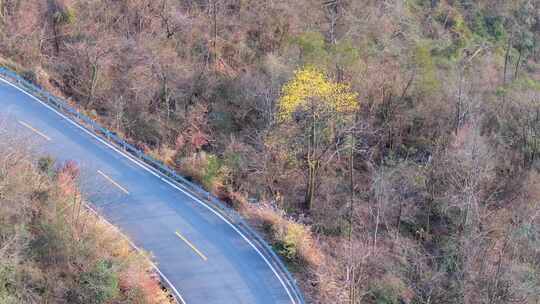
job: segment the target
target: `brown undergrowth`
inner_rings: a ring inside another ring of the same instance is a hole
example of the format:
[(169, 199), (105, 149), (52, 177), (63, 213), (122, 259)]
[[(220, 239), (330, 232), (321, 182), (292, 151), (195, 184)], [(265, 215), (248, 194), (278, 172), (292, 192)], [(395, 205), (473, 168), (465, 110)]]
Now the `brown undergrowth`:
[(87, 209), (78, 189), (78, 169), (74, 161), (55, 165), (51, 158), (42, 158), (37, 161), (28, 151), (24, 151), (15, 141), (11, 142), (5, 139), (0, 145), (0, 303), (6, 304), (27, 303), (115, 303), (157, 304), (172, 303), (168, 294), (162, 289), (146, 254), (135, 251), (124, 236), (115, 228), (109, 225)]

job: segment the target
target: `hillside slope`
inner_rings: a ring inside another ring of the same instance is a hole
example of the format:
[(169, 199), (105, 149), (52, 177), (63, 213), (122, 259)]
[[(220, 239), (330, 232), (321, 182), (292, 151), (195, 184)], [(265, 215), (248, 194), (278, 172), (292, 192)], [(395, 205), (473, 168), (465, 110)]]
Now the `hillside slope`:
[(22, 1), (0, 0), (0, 53), (8, 65), (57, 94), (63, 94), (86, 113), (205, 186), (245, 214), (263, 232), (296, 273), (312, 303), (534, 303), (540, 299), (539, 227), (540, 191), (539, 163), (540, 61), (540, 2), (535, 0), (415, 0), (405, 1), (339, 0), (333, 1), (189, 0), (80, 0)]
[(119, 232), (86, 210), (76, 187), (77, 168), (71, 163), (55, 166), (51, 158), (42, 158), (38, 160), (22, 147), (21, 139), (15, 140), (3, 132), (0, 148), (0, 303), (6, 304), (35, 303), (117, 303), (158, 304), (173, 303), (161, 288), (147, 257), (134, 251)]

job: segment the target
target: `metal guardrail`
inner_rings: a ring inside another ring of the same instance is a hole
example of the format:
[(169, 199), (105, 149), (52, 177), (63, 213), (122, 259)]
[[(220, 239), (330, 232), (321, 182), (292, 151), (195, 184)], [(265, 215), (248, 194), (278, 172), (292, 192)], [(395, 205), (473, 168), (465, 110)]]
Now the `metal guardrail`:
[(201, 200), (207, 202), (207, 205), (226, 218), (252, 242), (272, 265), (286, 285), (296, 304), (305, 304), (305, 301), (296, 281), (288, 270), (280, 257), (275, 253), (261, 236), (252, 228), (247, 223), (237, 212), (227, 206), (215, 196), (205, 190), (200, 186), (190, 181), (173, 170), (160, 161), (155, 159), (122, 139), (113, 132), (103, 127), (76, 109), (72, 107), (64, 100), (51, 94), (40, 87), (23, 78), (13, 71), (4, 67), (0, 67), (0, 76), (7, 80), (16, 84), (22, 89), (50, 105), (77, 122), (91, 132), (118, 147), (144, 163), (172, 182), (186, 190)]

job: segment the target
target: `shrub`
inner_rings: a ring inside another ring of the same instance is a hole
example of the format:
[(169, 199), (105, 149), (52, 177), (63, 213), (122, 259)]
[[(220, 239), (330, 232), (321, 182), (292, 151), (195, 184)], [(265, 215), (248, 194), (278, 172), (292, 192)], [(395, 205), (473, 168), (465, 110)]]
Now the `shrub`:
[(402, 294), (406, 294), (407, 290), (403, 281), (399, 278), (391, 274), (387, 274), (379, 281), (370, 286), (369, 291), (369, 297), (377, 304), (396, 304), (403, 303), (402, 298)]
[(217, 156), (201, 151), (203, 152), (196, 153), (189, 157), (183, 158), (177, 161), (179, 164), (179, 170), (189, 178), (193, 179), (201, 183), (207, 191), (209, 191), (215, 194), (219, 194), (224, 185), (229, 172), (228, 168), (224, 165), (222, 160)]
[(317, 267), (321, 265), (323, 258), (322, 253), (308, 226), (296, 222), (290, 219), (285, 218), (284, 214), (263, 204), (262, 206), (253, 207), (245, 212), (248, 217), (258, 222), (261, 227), (271, 240), (276, 251), (290, 263), (301, 264), (312, 267)]
[(475, 15), (472, 21), (472, 29), (475, 34), (480, 37), (484, 39), (489, 40), (496, 43), (503, 41), (506, 37), (506, 31), (504, 27), (504, 21), (502, 17), (498, 16), (493, 16), (485, 15), (485, 12), (478, 11)]
[[(112, 263), (108, 261), (99, 261), (92, 271), (85, 273), (81, 277), (81, 281), (86, 287), (89, 292), (90, 297), (94, 298), (96, 303), (101, 303), (109, 300), (115, 297), (119, 294), (118, 285), (118, 279), (116, 273), (112, 269)], [(89, 299), (89, 303), (93, 300)]]
[(315, 64), (324, 65), (328, 58), (328, 53), (325, 38), (320, 32), (306, 32), (299, 35), (292, 40), (292, 44), (297, 46), (300, 50), (302, 59), (304, 63), (309, 64)]
[[(51, 173), (53, 161), (50, 157), (43, 157), (32, 162), (27, 154), (21, 149), (14, 153), (9, 141), (0, 144), (0, 190), (0, 303), (5, 304), (32, 303), (86, 303), (90, 304), (107, 303), (128, 303), (147, 304), (170, 303), (165, 292), (161, 290), (157, 280), (148, 272), (151, 267), (146, 256), (135, 252), (123, 236), (82, 207), (79, 193), (74, 180), (80, 174), (75, 162), (67, 162)], [(20, 158), (13, 162), (13, 154)], [(138, 294), (137, 298), (131, 302), (134, 294)]]
[(28, 70), (28, 69), (20, 72), (21, 77), (26, 80), (34, 84), (37, 84), (37, 77), (36, 73), (32, 70)]
[(69, 303), (80, 303), (97, 304), (106, 303), (119, 295), (119, 289), (118, 278), (115, 272), (112, 268), (112, 262), (101, 260), (89, 271), (81, 273), (79, 280), (79, 289), (73, 289), (69, 292), (68, 299)]
[(221, 160), (216, 156), (214, 155), (209, 155), (207, 158), (206, 164), (206, 168), (204, 168), (204, 174), (202, 178), (203, 185), (208, 189), (212, 189), (214, 188), (216, 183), (219, 179), (220, 170), (222, 166)]
[(299, 224), (289, 224), (286, 228), (285, 234), (281, 238), (280, 242), (278, 242), (278, 252), (289, 261), (296, 261), (299, 257), (299, 248), (298, 248), (301, 244), (305, 232)]
[(417, 44), (414, 50), (413, 59), (414, 64), (418, 67), (420, 75), (418, 85), (420, 91), (426, 93), (433, 93), (440, 87), (440, 83), (437, 75), (436, 68), (433, 58), (431, 54), (431, 44), (427, 42), (423, 42)]
[(3, 261), (0, 265), (0, 303), (9, 304), (15, 304), (20, 302), (14, 294), (14, 290), (12, 290), (15, 282), (13, 282), (14, 277), (16, 276), (15, 269), (12, 265), (4, 264)]
[(54, 172), (54, 166), (55, 162), (54, 158), (53, 158), (49, 156), (45, 156), (38, 159), (38, 167), (40, 171), (48, 176), (52, 176), (52, 175)]
[(135, 118), (134, 127), (129, 131), (131, 131), (130, 135), (135, 139), (148, 145), (153, 148), (157, 147), (161, 144), (162, 140), (162, 136), (160, 132), (161, 127), (159, 121), (155, 119), (150, 119), (148, 120), (136, 114), (134, 120)]
[(67, 24), (71, 24), (75, 22), (76, 20), (76, 16), (75, 11), (71, 8), (67, 7), (62, 10), (58, 10), (53, 14), (53, 18), (55, 23), (60, 25)]

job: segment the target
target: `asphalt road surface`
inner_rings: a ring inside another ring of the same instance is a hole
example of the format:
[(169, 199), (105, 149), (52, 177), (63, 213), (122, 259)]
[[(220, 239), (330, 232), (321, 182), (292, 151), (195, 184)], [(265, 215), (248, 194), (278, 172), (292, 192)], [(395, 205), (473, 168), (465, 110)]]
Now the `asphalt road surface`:
[(74, 160), (81, 168), (81, 188), (96, 210), (129, 237), (135, 245), (151, 253), (163, 276), (174, 286), (173, 291), (185, 304), (234, 304), (245, 303), (254, 304), (295, 303), (283, 280), (256, 249), (230, 224), (202, 202), (169, 184), (151, 171), (89, 133), (50, 108), (5, 82), (0, 81), (0, 115), (2, 122), (1, 128), (30, 140), (40, 153), (46, 153), (61, 161)]

